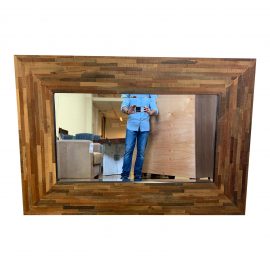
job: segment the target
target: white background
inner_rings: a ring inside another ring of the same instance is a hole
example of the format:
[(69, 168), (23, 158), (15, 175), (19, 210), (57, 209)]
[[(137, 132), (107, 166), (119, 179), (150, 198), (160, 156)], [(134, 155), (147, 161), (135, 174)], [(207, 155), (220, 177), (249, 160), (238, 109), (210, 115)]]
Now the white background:
[[(270, 212), (269, 183), (270, 152), (269, 141), (270, 133), (269, 126), (270, 88), (269, 84), (270, 48), (270, 9), (267, 5), (267, 1), (146, 1), (55, 1), (18, 1), (1, 1), (0, 8), (0, 115), (1, 119), (0, 158), (0, 199), (1, 215), (0, 228), (0, 269), (15, 269), (19, 267), (26, 269), (174, 269), (254, 269), (269, 269)], [(13, 58), (13, 54), (52, 55), (157, 56), (192, 57), (218, 57), (257, 58), (257, 63), (250, 159), (247, 204), (246, 216), (65, 216), (23, 216), (21, 187), (17, 111)]]

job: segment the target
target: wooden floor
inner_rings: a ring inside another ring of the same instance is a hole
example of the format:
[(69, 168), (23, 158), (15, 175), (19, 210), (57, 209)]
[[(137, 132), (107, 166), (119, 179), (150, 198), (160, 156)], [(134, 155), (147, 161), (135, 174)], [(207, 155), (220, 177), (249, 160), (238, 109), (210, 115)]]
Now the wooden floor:
[(59, 183), (53, 186), (51, 190), (34, 206), (31, 208), (31, 212), (25, 214), (131, 214), (193, 214), (241, 214), (241, 211), (226, 197), (221, 189), (218, 189), (214, 183), (132, 183), (106, 183)]

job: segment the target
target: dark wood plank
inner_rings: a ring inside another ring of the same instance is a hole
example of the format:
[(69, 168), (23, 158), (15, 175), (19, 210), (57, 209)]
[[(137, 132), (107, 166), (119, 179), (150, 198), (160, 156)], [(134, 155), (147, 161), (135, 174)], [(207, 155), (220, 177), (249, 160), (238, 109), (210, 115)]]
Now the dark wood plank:
[(196, 177), (199, 178), (210, 177), (212, 180), (214, 176), (214, 167), (215, 149), (216, 127), (217, 115), (217, 111), (218, 95), (196, 95), (195, 100), (195, 130), (196, 168)]

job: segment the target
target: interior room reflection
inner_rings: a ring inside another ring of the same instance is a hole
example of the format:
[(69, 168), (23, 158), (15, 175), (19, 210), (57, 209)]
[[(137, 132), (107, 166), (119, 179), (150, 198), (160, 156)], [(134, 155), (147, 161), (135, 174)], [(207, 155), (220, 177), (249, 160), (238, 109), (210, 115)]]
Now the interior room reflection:
[[(66, 93), (54, 93), (56, 145), (57, 176), (58, 181), (65, 182), (122, 181), (121, 176), (125, 147), (127, 123), (129, 115), (121, 111), (124, 97), (120, 94), (88, 94)], [(158, 109), (158, 114), (150, 117), (150, 130), (144, 157), (142, 172), (142, 182), (159, 182), (163, 183), (174, 182), (205, 182), (214, 181), (216, 126), (218, 103), (218, 97), (214, 95), (159, 95), (155, 96)], [(134, 180), (134, 168), (137, 152), (137, 148), (135, 144), (129, 180)]]

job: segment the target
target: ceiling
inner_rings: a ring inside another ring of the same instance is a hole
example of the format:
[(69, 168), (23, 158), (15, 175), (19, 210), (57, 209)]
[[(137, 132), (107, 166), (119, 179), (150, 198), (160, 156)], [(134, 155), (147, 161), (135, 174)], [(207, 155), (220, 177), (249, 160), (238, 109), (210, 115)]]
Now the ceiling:
[(127, 115), (121, 112), (120, 109), (121, 105), (121, 101), (116, 100), (114, 101), (107, 101), (109, 100), (102, 101), (102, 99), (100, 97), (99, 100), (97, 100), (93, 99), (93, 105), (97, 108), (98, 108), (101, 113), (103, 113), (106, 118), (113, 119), (120, 119), (121, 116), (123, 119), (127, 119)]

